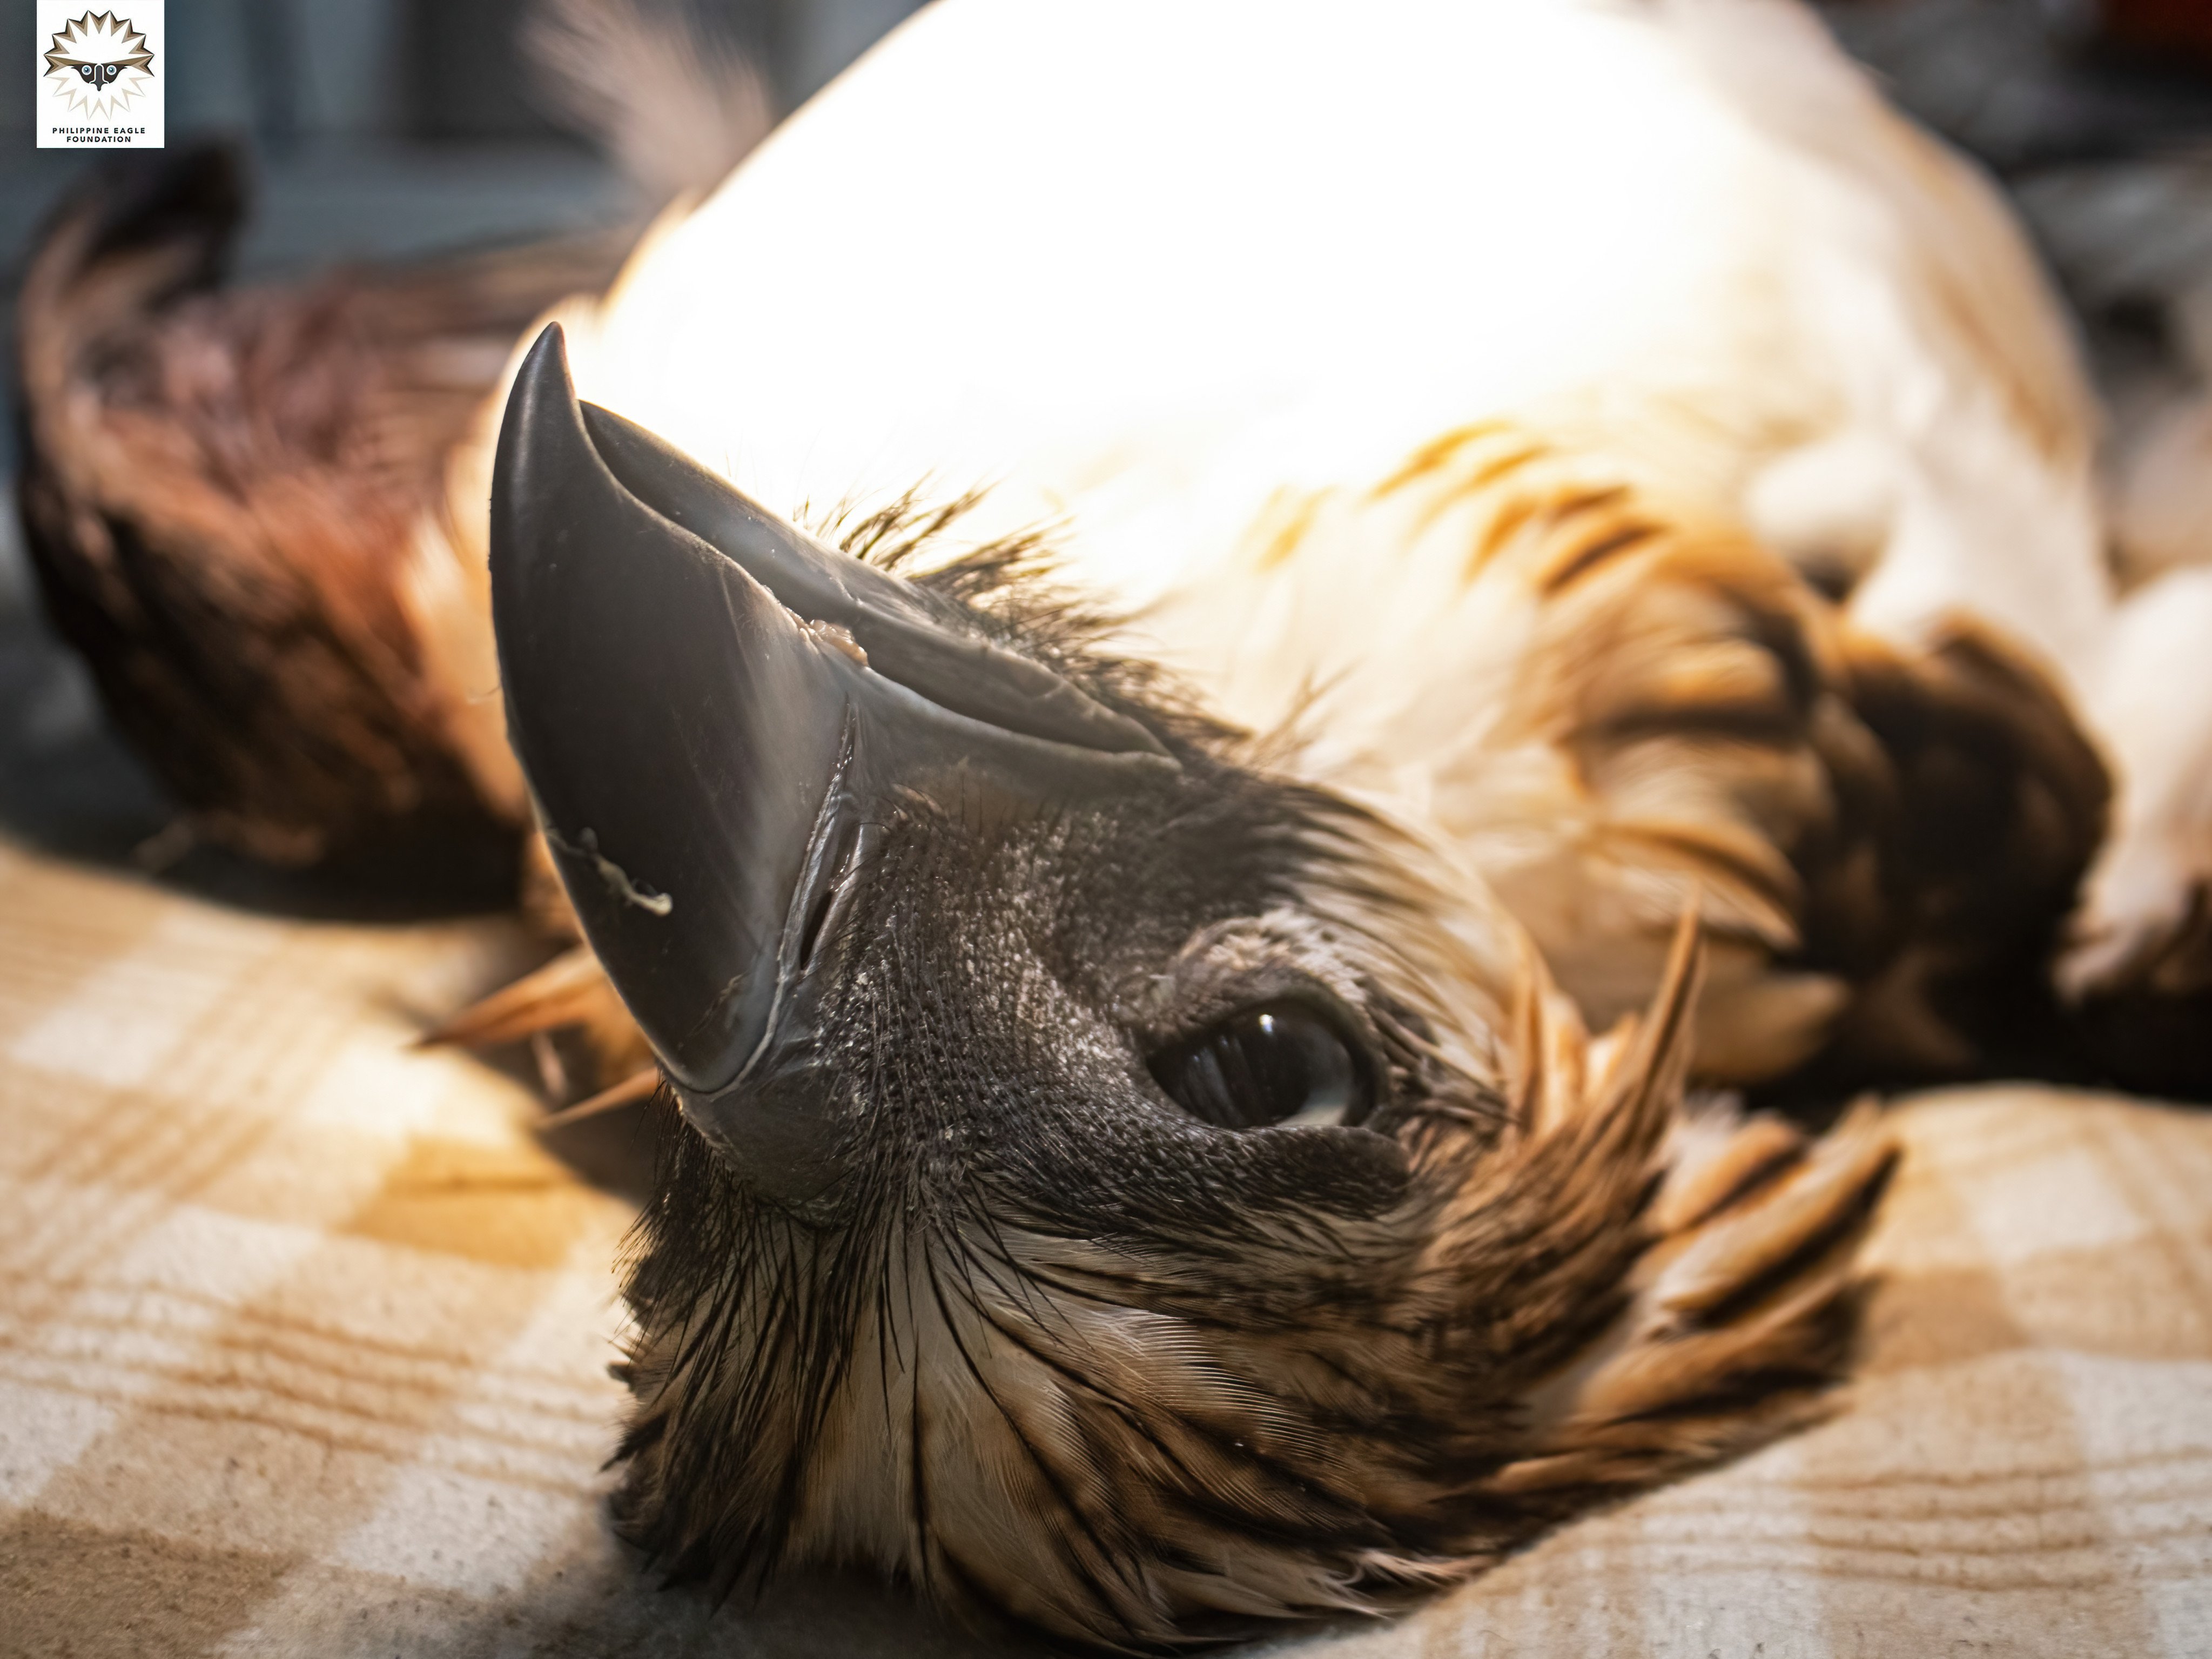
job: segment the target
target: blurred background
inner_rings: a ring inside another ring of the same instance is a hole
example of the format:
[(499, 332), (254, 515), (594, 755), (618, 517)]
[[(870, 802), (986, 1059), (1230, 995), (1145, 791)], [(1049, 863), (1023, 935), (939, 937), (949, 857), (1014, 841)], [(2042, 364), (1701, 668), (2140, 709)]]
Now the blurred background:
[[(246, 281), (338, 261), (388, 259), (590, 228), (635, 226), (677, 189), (703, 179), (643, 176), (624, 167), (624, 134), (593, 129), (597, 112), (574, 86), (573, 54), (595, 49), (593, 0), (169, 0), (167, 124), (170, 150), (205, 135), (228, 137), (248, 159), (253, 209), (234, 268)], [(325, 907), (315, 885), (194, 848), (171, 870), (170, 810), (149, 777), (106, 728), (88, 674), (46, 629), (11, 504), (0, 516), (0, 825), (21, 839), (80, 857), (139, 863), (234, 901), (313, 912)], [(920, 0), (635, 0), (639, 9), (659, 12), (679, 50), (721, 58), (739, 97), (722, 112), (672, 111), (696, 132), (719, 117), (720, 149), (738, 155), (915, 8)], [(0, 76), (0, 284), (12, 338), (15, 296), (37, 231), (58, 199), (106, 159), (100, 154), (33, 147), (33, 0), (0, 0), (0, 41), (20, 44), (21, 72)], [(710, 176), (726, 165), (708, 143), (696, 166)], [(9, 488), (13, 445), (0, 453), (0, 488)], [(357, 909), (361, 896), (331, 894), (331, 907)]]
[[(532, 0), (172, 0), (167, 113), (170, 145), (211, 131), (233, 135), (251, 147), (264, 181), (264, 211), (244, 256), (249, 265), (416, 248), (605, 220), (625, 211), (624, 180), (575, 132), (532, 65), (525, 40), (529, 18), (588, 8), (546, 8)], [(703, 46), (740, 50), (761, 71), (776, 110), (793, 108), (910, 10), (918, 0), (662, 0), (699, 33)], [(96, 155), (32, 148), (33, 76), (27, 73), (0, 77), (0, 248), (15, 256), (49, 199), (73, 171), (96, 162)], [(33, 0), (0, 0), (0, 40), (29, 44), (35, 28)]]
[[(701, 185), (915, 8), (917, 0), (170, 0), (167, 119), (172, 149), (201, 133), (227, 134), (249, 158), (256, 204), (237, 268), (248, 279), (337, 260), (392, 258), (568, 229), (634, 225), (679, 188)], [(1836, 0), (1820, 8), (1832, 29), (1906, 107), (1982, 160), (2019, 205), (2075, 309), (2112, 415), (2112, 446), (2154, 515), (2163, 501), (2198, 501), (2202, 489), (2160, 490), (2159, 471), (2194, 476), (2212, 454), (2212, 0)], [(168, 812), (149, 781), (104, 730), (88, 679), (45, 633), (10, 512), (0, 514), (0, 823), (25, 839), (100, 859), (160, 860)], [(671, 111), (687, 132), (714, 129), (692, 178), (657, 175), (637, 158), (669, 149), (609, 127), (574, 71), (595, 50), (594, 9), (614, 3), (663, 13), (679, 50), (719, 58), (732, 94), (720, 109)], [(36, 228), (58, 198), (100, 157), (33, 147), (33, 79), (27, 56), (0, 80), (0, 288), (10, 307)], [(32, 42), (32, 0), (0, 0), (0, 42)], [(269, 878), (229, 871), (218, 859), (200, 872), (203, 884), (245, 888)]]

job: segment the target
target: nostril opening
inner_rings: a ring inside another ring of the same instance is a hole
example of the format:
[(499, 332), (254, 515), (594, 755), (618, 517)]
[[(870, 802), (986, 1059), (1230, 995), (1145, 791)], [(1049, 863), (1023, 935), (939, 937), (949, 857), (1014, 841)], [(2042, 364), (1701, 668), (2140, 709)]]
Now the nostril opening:
[(803, 971), (811, 971), (814, 963), (817, 946), (836, 891), (834, 884), (827, 884), (817, 896), (806, 918), (800, 942), (799, 958)]
[(833, 856), (821, 866), (826, 872), (805, 913), (797, 952), (800, 972), (811, 973), (822, 939), (852, 865), (860, 829), (857, 817), (848, 815), (839, 827)]

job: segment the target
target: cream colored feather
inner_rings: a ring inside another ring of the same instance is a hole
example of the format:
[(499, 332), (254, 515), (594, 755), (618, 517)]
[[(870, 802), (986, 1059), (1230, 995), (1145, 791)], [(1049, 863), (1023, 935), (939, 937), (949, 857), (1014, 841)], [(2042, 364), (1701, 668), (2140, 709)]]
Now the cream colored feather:
[[(1724, 1075), (1767, 1075), (1818, 1048), (1847, 1002), (1833, 978), (1773, 969), (1799, 942), (1804, 845), (1838, 813), (1839, 762), (1808, 703), (1793, 735), (1751, 744), (1645, 745), (1595, 777), (1574, 745), (1626, 704), (1778, 703), (1779, 656), (1745, 634), (1746, 616), (1773, 612), (1845, 697), (1852, 653), (1893, 652), (1909, 667), (1966, 628), (2051, 684), (2117, 775), (2114, 826), (2081, 917), (2070, 983), (2088, 988), (2157, 945), (2212, 868), (2212, 684), (2176, 699), (2142, 690), (2204, 679), (2191, 593), (2146, 590), (2119, 607), (2104, 566), (2092, 468), (2098, 418), (2063, 321), (2008, 215), (1972, 169), (1896, 115), (1792, 0), (1390, 0), (1350, 13), (1316, 0), (1026, 5), (1012, 0), (942, 0), (903, 27), (776, 133), (710, 200), (650, 235), (605, 304), (563, 308), (579, 386), (793, 514), (927, 490), (988, 490), (968, 537), (1049, 522), (1073, 584), (1131, 617), (1127, 646), (1178, 671), (1218, 714), (1260, 731), (1296, 721), (1303, 769), (1437, 842), (1506, 897), (1593, 1019), (1612, 1019), (1650, 995), (1674, 915), (1694, 889), (1717, 932), (1705, 1060)], [(1599, 628), (1607, 601), (1555, 574), (1613, 529), (1680, 597), (1667, 618), (1617, 597), (1602, 661), (1567, 617)], [(1843, 633), (1798, 613), (1759, 566), (1773, 556), (1855, 581)], [(481, 568), (483, 447), (456, 458), (449, 520), (425, 541)]]

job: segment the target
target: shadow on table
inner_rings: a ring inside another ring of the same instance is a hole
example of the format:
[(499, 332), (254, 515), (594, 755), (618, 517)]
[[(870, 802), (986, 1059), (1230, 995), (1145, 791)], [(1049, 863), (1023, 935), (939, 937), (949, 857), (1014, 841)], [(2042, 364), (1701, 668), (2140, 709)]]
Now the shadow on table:
[(308, 920), (392, 923), (499, 911), (513, 907), (516, 872), (512, 852), (489, 848), (466, 860), (404, 849), (372, 863), (305, 872), (275, 869), (193, 840), (157, 783), (106, 724), (86, 670), (48, 630), (32, 599), (0, 596), (0, 833), (54, 856), (137, 874), (218, 904)]
[(1044, 1659), (1047, 1649), (1011, 1644), (953, 1628), (905, 1593), (866, 1579), (836, 1576), (809, 1577), (781, 1585), (756, 1601), (722, 1604), (694, 1587), (659, 1589), (650, 1576), (624, 1563), (546, 1573), (505, 1597), (489, 1602), (396, 1583), (386, 1599), (365, 1602), (358, 1578), (333, 1581), (326, 1617), (313, 1595), (276, 1631), (264, 1632), (293, 1650), (341, 1659), (403, 1653), (414, 1659), (500, 1659), (525, 1655), (552, 1659)]

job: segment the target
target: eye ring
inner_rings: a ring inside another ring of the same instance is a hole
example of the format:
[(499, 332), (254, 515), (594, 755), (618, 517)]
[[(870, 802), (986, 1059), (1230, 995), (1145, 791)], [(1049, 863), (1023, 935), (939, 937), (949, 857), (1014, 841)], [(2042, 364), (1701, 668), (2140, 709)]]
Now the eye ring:
[(1349, 1126), (1363, 1122), (1374, 1109), (1376, 1091), (1372, 1063), (1334, 1018), (1304, 1003), (1278, 1000), (1237, 1009), (1194, 1035), (1157, 1051), (1146, 1061), (1152, 1074), (1171, 1101), (1196, 1119), (1224, 1129), (1245, 1129), (1285, 1126)]

